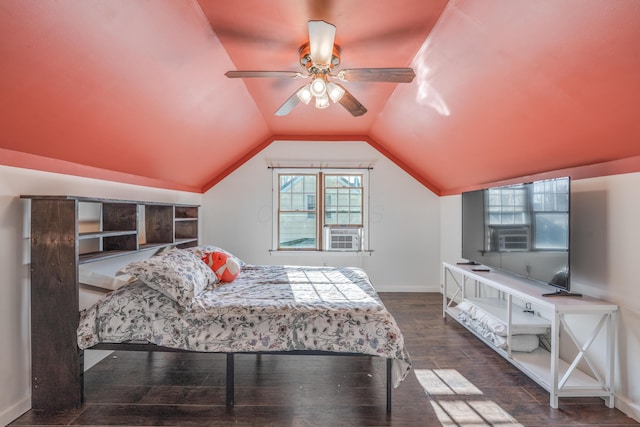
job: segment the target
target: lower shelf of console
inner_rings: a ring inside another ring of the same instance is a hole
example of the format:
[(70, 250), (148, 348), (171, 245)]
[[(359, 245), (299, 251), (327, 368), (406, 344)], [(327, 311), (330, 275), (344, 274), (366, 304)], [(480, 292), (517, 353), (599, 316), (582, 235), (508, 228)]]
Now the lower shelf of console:
[[(539, 348), (530, 353), (522, 352), (512, 352), (510, 359), (505, 352), (505, 357), (512, 363), (517, 366), (531, 378), (548, 391), (552, 391), (553, 385), (551, 370), (550, 366), (551, 358), (550, 352), (542, 348)], [(593, 396), (593, 390), (602, 390), (604, 396), (610, 394), (603, 389), (598, 381), (589, 375), (581, 371), (576, 369), (571, 374), (567, 380), (563, 391), (559, 391), (559, 396), (579, 396), (586, 395)], [(558, 369), (558, 377), (562, 379), (570, 367), (570, 364), (559, 358)], [(580, 393), (577, 389), (584, 391)]]

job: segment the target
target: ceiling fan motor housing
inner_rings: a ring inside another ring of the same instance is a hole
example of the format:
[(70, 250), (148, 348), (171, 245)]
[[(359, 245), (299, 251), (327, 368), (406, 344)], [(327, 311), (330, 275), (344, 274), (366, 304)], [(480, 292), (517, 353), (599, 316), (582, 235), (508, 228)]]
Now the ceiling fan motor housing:
[(320, 73), (327, 74), (333, 71), (335, 67), (339, 66), (340, 62), (340, 56), (341, 50), (339, 46), (334, 44), (333, 46), (333, 50), (330, 64), (314, 64), (311, 58), (310, 51), (310, 43), (308, 42), (299, 47), (299, 60), (301, 67), (311, 74), (316, 74)]

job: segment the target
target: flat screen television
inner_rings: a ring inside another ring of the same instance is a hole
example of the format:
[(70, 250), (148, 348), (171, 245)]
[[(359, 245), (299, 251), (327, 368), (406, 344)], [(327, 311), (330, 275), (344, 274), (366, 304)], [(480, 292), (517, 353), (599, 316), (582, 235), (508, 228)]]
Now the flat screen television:
[(462, 193), (462, 258), (468, 260), (470, 264), (479, 264), (504, 271), (539, 282), (545, 283), (557, 288), (556, 292), (544, 295), (570, 295), (570, 177), (557, 178), (490, 188)]

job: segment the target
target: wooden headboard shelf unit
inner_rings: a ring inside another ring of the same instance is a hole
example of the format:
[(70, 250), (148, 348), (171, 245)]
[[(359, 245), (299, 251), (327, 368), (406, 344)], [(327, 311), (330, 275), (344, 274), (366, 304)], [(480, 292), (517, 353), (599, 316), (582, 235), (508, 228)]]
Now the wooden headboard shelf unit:
[[(192, 205), (110, 199), (63, 195), (22, 195), (22, 199), (30, 199), (31, 223), (31, 295), (32, 409), (57, 409), (79, 407), (82, 401), (83, 352), (78, 349), (76, 331), (79, 320), (79, 265), (142, 251), (174, 246), (182, 248), (198, 245), (198, 205)], [(80, 232), (83, 224), (79, 217), (79, 206), (83, 203), (91, 203), (99, 209), (99, 219), (92, 230)], [(92, 240), (98, 250), (80, 254), (80, 241)], [(144, 221), (139, 220), (144, 214)]]

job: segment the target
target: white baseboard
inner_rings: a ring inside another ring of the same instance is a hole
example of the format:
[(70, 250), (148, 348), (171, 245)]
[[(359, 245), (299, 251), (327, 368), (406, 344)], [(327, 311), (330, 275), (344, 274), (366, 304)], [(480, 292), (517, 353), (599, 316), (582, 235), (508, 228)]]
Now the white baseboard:
[(31, 409), (31, 396), (27, 396), (22, 399), (4, 410), (0, 414), (0, 425), (6, 426), (7, 425)]
[(634, 402), (629, 401), (629, 400), (623, 397), (616, 395), (615, 398), (615, 407), (621, 411), (626, 415), (636, 421), (640, 422), (640, 405)]
[(435, 286), (417, 285), (397, 285), (399, 284), (382, 285), (374, 284), (375, 292), (436, 292), (440, 293), (441, 292), (439, 284)]

